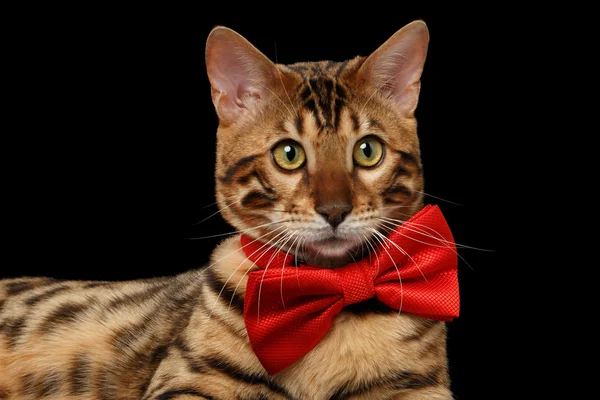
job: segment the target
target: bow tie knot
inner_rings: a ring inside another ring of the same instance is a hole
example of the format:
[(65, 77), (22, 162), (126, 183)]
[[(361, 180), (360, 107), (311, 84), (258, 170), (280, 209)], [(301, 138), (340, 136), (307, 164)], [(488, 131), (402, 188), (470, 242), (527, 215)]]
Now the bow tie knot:
[(370, 270), (362, 263), (355, 263), (344, 267), (332, 270), (337, 278), (343, 293), (343, 300), (344, 306), (346, 306), (368, 300), (375, 297), (375, 293), (374, 280), (370, 273)]

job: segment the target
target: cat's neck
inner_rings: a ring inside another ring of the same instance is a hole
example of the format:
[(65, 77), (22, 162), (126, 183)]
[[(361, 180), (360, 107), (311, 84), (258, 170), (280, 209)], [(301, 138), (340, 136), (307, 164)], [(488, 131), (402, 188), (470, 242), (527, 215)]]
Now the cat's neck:
[(226, 286), (223, 292), (231, 293), (235, 292), (235, 295), (244, 298), (249, 273), (253, 270), (257, 269), (253, 262), (248, 259), (242, 247), (240, 240), (240, 236), (236, 235), (221, 242), (212, 254), (210, 264), (207, 268), (211, 270), (213, 275)]

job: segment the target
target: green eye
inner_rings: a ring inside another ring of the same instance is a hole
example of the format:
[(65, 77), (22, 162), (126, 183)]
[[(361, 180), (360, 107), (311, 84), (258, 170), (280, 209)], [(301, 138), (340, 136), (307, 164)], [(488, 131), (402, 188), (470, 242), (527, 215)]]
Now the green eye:
[(278, 166), (286, 170), (294, 170), (303, 166), (306, 157), (303, 148), (297, 142), (290, 140), (285, 140), (276, 145), (276, 146), (273, 150), (273, 157)]
[(377, 164), (381, 159), (383, 155), (383, 144), (376, 138), (372, 136), (361, 139), (356, 144), (353, 153), (354, 162), (358, 165), (364, 167), (371, 167)]

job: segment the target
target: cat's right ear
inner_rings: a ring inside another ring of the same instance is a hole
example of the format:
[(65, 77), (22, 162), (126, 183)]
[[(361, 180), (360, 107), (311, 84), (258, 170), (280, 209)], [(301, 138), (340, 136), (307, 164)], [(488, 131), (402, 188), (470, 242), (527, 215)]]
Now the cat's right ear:
[(231, 124), (247, 113), (255, 110), (263, 104), (269, 98), (271, 94), (268, 88), (274, 84), (279, 72), (272, 62), (241, 35), (226, 27), (217, 27), (212, 30), (207, 39), (205, 56), (207, 71), (211, 86), (213, 102), (220, 120), (227, 124)]

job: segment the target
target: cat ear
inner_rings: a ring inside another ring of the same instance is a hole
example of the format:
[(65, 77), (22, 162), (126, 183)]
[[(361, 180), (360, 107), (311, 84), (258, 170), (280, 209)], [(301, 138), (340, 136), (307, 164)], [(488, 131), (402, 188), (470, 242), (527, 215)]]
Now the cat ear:
[(412, 116), (417, 105), (420, 88), (420, 79), (426, 57), (429, 38), (427, 26), (423, 21), (418, 20), (408, 24), (398, 31), (380, 47), (366, 59), (359, 71), (360, 76), (397, 104), (401, 112), (407, 115)]
[(246, 113), (259, 107), (270, 95), (268, 88), (274, 84), (278, 71), (272, 62), (243, 37), (231, 29), (223, 27), (217, 27), (212, 30), (207, 39), (205, 56), (207, 71), (212, 90), (212, 99), (220, 119), (229, 124), (234, 122)]

